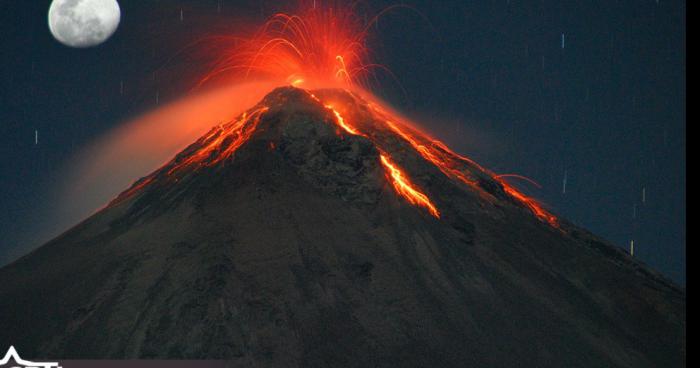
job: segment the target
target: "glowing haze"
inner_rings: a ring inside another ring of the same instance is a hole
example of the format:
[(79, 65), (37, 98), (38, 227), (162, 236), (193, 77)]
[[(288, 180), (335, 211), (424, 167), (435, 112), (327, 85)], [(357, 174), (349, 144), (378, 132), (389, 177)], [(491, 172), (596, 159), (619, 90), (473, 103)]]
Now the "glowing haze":
[[(80, 156), (87, 158), (78, 164), (76, 183), (65, 196), (75, 206), (75, 198), (85, 198), (95, 209), (95, 203), (103, 204), (131, 182), (158, 167), (198, 137), (203, 144), (202, 152), (196, 152), (187, 161), (167, 163), (168, 175), (175, 177), (183, 167), (214, 164), (228, 157), (252, 135), (265, 109), (239, 115), (277, 86), (290, 85), (307, 90), (310, 96), (332, 112), (344, 134), (360, 135), (372, 140), (372, 132), (363, 131), (335, 109), (331, 101), (321, 101), (309, 91), (321, 87), (342, 88), (361, 95), (385, 122), (385, 129), (393, 131), (447, 176), (458, 180), (488, 197), (474, 177), (464, 167), (465, 163), (501, 184), (505, 193), (528, 209), (539, 219), (556, 227), (558, 220), (535, 201), (505, 182), (506, 176), (495, 175), (469, 159), (452, 151), (441, 142), (424, 133), (368, 92), (368, 80), (377, 69), (388, 70), (370, 62), (366, 44), (369, 26), (376, 20), (376, 16), (365, 22), (361, 21), (353, 6), (323, 5), (319, 2), (303, 4), (295, 14), (277, 13), (251, 34), (223, 35), (209, 38), (203, 44), (216, 43), (215, 50), (221, 50), (214, 67), (199, 80), (198, 86), (226, 85), (216, 89), (190, 96), (127, 123), (89, 148)], [(413, 183), (408, 172), (403, 171), (378, 143), (374, 142), (382, 152), (379, 159), (397, 195), (436, 218), (440, 218), (439, 210), (429, 196)], [(152, 175), (135, 183), (112, 203), (135, 195), (153, 180)], [(227, 137), (232, 137), (236, 144), (224, 147)], [(213, 152), (219, 154), (211, 161), (205, 161)]]

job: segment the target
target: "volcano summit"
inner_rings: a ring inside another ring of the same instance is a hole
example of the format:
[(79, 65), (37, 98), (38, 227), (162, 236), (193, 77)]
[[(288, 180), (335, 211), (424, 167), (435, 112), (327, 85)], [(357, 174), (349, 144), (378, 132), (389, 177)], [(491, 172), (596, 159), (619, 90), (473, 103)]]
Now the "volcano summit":
[(0, 346), (13, 345), (28, 356), (59, 358), (125, 358), (230, 359), (235, 366), (364, 367), (656, 367), (685, 366), (686, 292), (612, 245), (557, 217), (486, 169), (463, 157), (366, 99), (345, 90), (310, 90), (280, 87), (234, 121), (217, 126), (156, 171), (135, 183), (99, 212), (32, 253), (0, 270)]

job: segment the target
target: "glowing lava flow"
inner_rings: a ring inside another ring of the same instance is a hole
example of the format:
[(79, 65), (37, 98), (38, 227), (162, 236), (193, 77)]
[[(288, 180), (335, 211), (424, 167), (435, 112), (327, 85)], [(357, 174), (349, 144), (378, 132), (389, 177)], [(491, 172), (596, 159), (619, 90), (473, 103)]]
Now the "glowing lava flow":
[[(416, 189), (414, 184), (408, 179), (407, 175), (394, 164), (386, 153), (380, 153), (380, 160), (384, 168), (388, 178), (391, 178), (393, 186), (398, 194), (405, 198), (412, 204), (426, 208), (435, 218), (440, 218), (439, 212), (435, 206), (425, 194)], [(334, 109), (332, 105), (323, 105), (333, 112), (336, 118), (336, 123), (347, 132), (350, 134), (363, 136), (369, 139), (369, 137), (347, 123), (340, 113)], [(311, 97), (320, 103), (323, 104), (316, 96), (310, 93)]]
[[(422, 157), (431, 162), (446, 175), (457, 179), (477, 190), (481, 193), (486, 193), (479, 185), (476, 180), (468, 177), (464, 173), (463, 163), (470, 165), (489, 176), (500, 184), (505, 192), (532, 212), (538, 218), (554, 227), (559, 227), (557, 218), (544, 209), (537, 201), (523, 194), (505, 181), (504, 177), (515, 176), (528, 180), (532, 180), (516, 175), (509, 174), (503, 175), (497, 175), (482, 167), (472, 160), (456, 153), (451, 150), (443, 143), (415, 129), (395, 123), (390, 120), (385, 120), (386, 125), (394, 132), (400, 136), (414, 148)], [(388, 114), (372, 103), (368, 105), (383, 117)], [(536, 186), (540, 184), (533, 182)]]
[(414, 185), (410, 182), (402, 171), (398, 167), (393, 164), (385, 154), (381, 154), (380, 159), (388, 174), (392, 178), (392, 183), (396, 191), (405, 198), (412, 204), (424, 207), (436, 218), (440, 218), (440, 213), (427, 196), (423, 193), (416, 189)]
[(557, 218), (553, 215), (544, 210), (538, 202), (533, 199), (528, 197), (512, 187), (508, 184), (501, 180), (499, 180), (503, 187), (505, 192), (513, 197), (518, 200), (530, 209), (537, 217), (555, 227), (558, 227), (558, 223)]
[[(558, 222), (556, 217), (548, 212), (535, 200), (525, 195), (506, 182), (503, 178), (515, 176), (532, 181), (527, 178), (511, 174), (497, 175), (482, 167), (475, 162), (450, 150), (445, 144), (415, 129), (395, 123), (390, 120), (384, 120), (385, 124), (408, 143), (425, 159), (432, 163), (444, 174), (449, 177), (455, 178), (475, 189), (481, 194), (488, 195), (479, 185), (477, 180), (469, 177), (465, 173), (464, 162), (492, 178), (500, 184), (506, 193), (527, 208), (538, 218), (554, 227), (558, 227)], [(388, 154), (382, 153), (381, 160), (384, 167), (393, 180), (394, 187), (398, 193), (406, 198), (410, 203), (428, 208), (431, 214), (439, 218), (439, 212), (426, 195), (415, 189), (404, 173), (391, 163)], [(362, 133), (356, 128), (350, 125), (332, 105), (324, 104), (320, 99), (310, 92), (308, 92), (313, 99), (332, 111), (336, 118), (337, 125), (347, 132), (353, 135), (360, 135), (370, 139), (376, 144), (378, 143), (375, 139)], [(383, 117), (386, 113), (372, 104), (368, 104)]]
[(312, 99), (323, 105), (327, 109), (331, 111), (334, 115), (336, 119), (336, 124), (344, 130), (350, 134), (355, 135), (366, 136), (360, 132), (355, 128), (347, 124), (344, 119), (341, 115), (333, 106), (329, 104), (325, 104), (316, 96), (312, 92), (306, 91)]
[[(231, 123), (226, 126), (219, 126), (211, 131), (201, 139), (202, 148), (201, 148), (181, 162), (175, 164), (168, 170), (168, 175), (171, 175), (185, 167), (197, 164), (205, 164), (209, 166), (213, 165), (232, 155), (241, 145), (247, 141), (256, 129), (262, 114), (269, 109), (266, 107), (262, 107), (249, 114), (245, 112), (238, 121)], [(224, 142), (230, 137), (234, 137), (233, 141), (229, 143), (226, 147), (223, 147)], [(253, 117), (252, 123), (249, 123)], [(208, 158), (209, 162), (205, 162)]]
[(426, 159), (431, 162), (446, 175), (454, 177), (467, 184), (473, 187), (477, 187), (477, 183), (474, 179), (469, 178), (456, 167), (448, 155), (429, 146), (435, 141), (431, 139), (428, 144), (419, 143), (417, 138), (413, 136), (401, 129), (394, 123), (388, 120), (385, 122), (394, 132), (398, 134), (411, 145)]
[(345, 121), (338, 111), (334, 109), (332, 105), (325, 105), (325, 107), (331, 110), (334, 114), (335, 115), (337, 124), (342, 128), (349, 133), (353, 135), (363, 135), (363, 134), (353, 127), (349, 126)]
[(249, 113), (243, 113), (239, 119), (224, 125), (220, 125), (212, 129), (190, 147), (198, 147), (194, 151), (189, 153), (184, 159), (178, 162), (178, 157), (174, 158), (150, 175), (137, 181), (127, 190), (123, 192), (110, 202), (108, 206), (117, 204), (134, 195), (158, 179), (158, 174), (163, 170), (166, 174), (166, 178), (172, 179), (177, 182), (179, 180), (178, 173), (184, 173), (186, 168), (193, 167), (198, 168), (202, 166), (212, 166), (228, 158), (249, 139), (256, 130), (262, 116), (269, 108), (263, 106)]
[(503, 187), (507, 193), (518, 200), (530, 209), (537, 217), (555, 227), (558, 227), (558, 222), (556, 217), (544, 210), (538, 202), (533, 199), (526, 196), (514, 188), (504, 180), (504, 178), (513, 177), (526, 181), (541, 189), (541, 185), (533, 180), (524, 176), (515, 174), (501, 174), (499, 175), (494, 175), (494, 177)]

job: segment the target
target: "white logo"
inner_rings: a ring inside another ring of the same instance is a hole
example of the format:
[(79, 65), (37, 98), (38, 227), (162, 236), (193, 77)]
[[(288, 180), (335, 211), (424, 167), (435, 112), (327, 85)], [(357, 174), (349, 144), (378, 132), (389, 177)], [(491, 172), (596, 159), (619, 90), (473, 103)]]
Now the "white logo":
[(62, 368), (58, 362), (33, 362), (21, 359), (18, 354), (16, 349), (11, 345), (5, 356), (0, 361), (0, 367), (3, 367), (9, 363), (11, 359), (18, 365), (9, 366), (8, 368)]

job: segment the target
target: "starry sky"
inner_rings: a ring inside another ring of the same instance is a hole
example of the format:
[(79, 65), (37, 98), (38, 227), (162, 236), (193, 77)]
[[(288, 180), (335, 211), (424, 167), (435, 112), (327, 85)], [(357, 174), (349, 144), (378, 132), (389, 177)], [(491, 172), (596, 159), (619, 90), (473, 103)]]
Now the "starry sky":
[[(686, 285), (686, 1), (654, 0), (605, 1), (527, 0), (406, 1), (407, 7), (386, 14), (372, 28), (369, 43), (375, 60), (391, 69), (395, 77), (378, 73), (374, 91), (450, 146), (496, 172), (521, 174), (538, 181), (542, 189), (522, 182), (512, 182), (547, 205), (554, 212), (626, 249), (634, 239), (636, 257), (680, 284)], [(0, 231), (0, 265), (14, 260), (85, 218), (59, 215), (54, 187), (69, 185), (63, 171), (83, 148), (133, 116), (154, 108), (157, 100), (162, 104), (186, 93), (205, 70), (197, 57), (182, 57), (183, 46), (209, 34), (221, 34), (264, 19), (276, 11), (293, 9), (279, 1), (203, 0), (121, 0), (122, 21), (115, 35), (103, 45), (88, 49), (70, 49), (53, 40), (47, 25), (48, 0), (14, 1), (0, 1)], [(376, 12), (397, 1), (366, 1), (363, 8)]]

